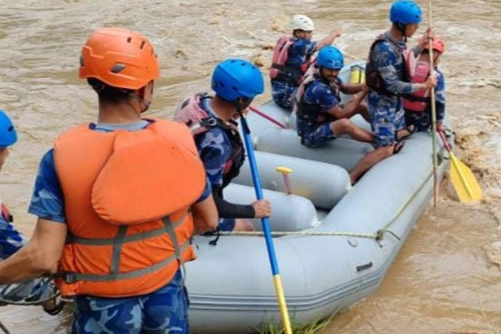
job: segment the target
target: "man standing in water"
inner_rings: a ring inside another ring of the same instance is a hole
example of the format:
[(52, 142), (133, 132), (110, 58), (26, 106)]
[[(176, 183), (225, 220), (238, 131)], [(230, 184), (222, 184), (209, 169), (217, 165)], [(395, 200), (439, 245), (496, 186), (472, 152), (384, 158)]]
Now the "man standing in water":
[(370, 49), (366, 69), (366, 81), (370, 89), (368, 95), (368, 108), (374, 139), (375, 150), (365, 156), (350, 174), (352, 183), (356, 182), (363, 174), (378, 162), (400, 151), (404, 144), (402, 140), (411, 135), (416, 129), (413, 125), (406, 127), (405, 122), (402, 95), (429, 89), (436, 86), (437, 80), (433, 74), (423, 83), (410, 84), (415, 60), (415, 55), (420, 53), (433, 35), (433, 31), (429, 29), (420, 39), (418, 45), (412, 50), (408, 49), (406, 44), (407, 38), (411, 38), (417, 30), (421, 21), (422, 12), (419, 6), (412, 1), (402, 0), (397, 0), (391, 6), (389, 15), (392, 25), (389, 31), (376, 38)]
[(190, 333), (187, 318), (187, 298), (182, 271), (183, 263), (194, 259), (195, 255), (189, 242), (194, 232), (202, 233), (217, 227), (217, 213), (210, 189), (190, 131), (183, 125), (174, 122), (142, 118), (152, 99), (154, 80), (159, 77), (158, 61), (151, 42), (139, 33), (119, 28), (104, 28), (94, 32), (81, 50), (79, 77), (86, 80), (98, 95), (99, 109), (97, 123), (84, 124), (71, 128), (56, 139), (54, 147), (42, 158), (29, 211), (39, 217), (33, 236), (28, 244), (7, 260), (0, 262), (0, 284), (19, 282), (39, 276), (57, 268), (56, 281), (63, 297), (75, 297), (76, 307), (71, 332), (82, 334), (115, 333)]

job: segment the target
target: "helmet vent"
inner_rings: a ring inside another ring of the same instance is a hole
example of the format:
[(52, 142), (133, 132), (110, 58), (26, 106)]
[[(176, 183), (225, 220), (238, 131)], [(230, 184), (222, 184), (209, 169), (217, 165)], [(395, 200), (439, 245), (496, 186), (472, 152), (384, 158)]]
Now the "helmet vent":
[(147, 42), (143, 40), (140, 46), (140, 49), (143, 49), (146, 43)]
[(118, 73), (122, 71), (126, 66), (122, 64), (115, 64), (111, 70), (112, 73)]
[(10, 132), (11, 132), (15, 129), (14, 128), (11, 124), (11, 126), (9, 126), (7, 131)]
[(130, 37), (129, 38), (128, 36), (127, 41), (129, 44), (132, 40), (132, 38)]
[(84, 65), (84, 60), (83, 56), (80, 56), (80, 65), (82, 68), (85, 64)]

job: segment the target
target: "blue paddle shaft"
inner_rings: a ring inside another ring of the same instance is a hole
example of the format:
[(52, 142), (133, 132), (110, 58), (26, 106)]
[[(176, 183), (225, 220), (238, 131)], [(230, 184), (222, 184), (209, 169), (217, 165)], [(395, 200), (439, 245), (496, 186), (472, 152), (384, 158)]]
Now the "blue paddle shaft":
[[(242, 114), (241, 121), (242, 129), (244, 137), (244, 141), (250, 166), (252, 177), (257, 199), (259, 200), (263, 199), (263, 194), (260, 180), (255, 157), (254, 152), (253, 146), (248, 126), (247, 121)], [(268, 217), (261, 218), (263, 231), (265, 238), (271, 267), (273, 275), (278, 275), (279, 271), (271, 233), (270, 225)]]

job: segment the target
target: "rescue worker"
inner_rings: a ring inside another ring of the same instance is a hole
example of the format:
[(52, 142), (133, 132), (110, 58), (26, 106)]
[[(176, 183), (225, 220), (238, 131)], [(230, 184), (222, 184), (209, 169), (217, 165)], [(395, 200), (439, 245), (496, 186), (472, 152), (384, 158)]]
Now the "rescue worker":
[(272, 64), (269, 75), (271, 79), (272, 95), (274, 102), (281, 107), (292, 110), (294, 103), (294, 98), (302, 78), (309, 66), (312, 55), (326, 45), (331, 45), (337, 37), (341, 36), (340, 30), (335, 29), (327, 36), (319, 41), (312, 41), (313, 31), (315, 27), (313, 22), (308, 16), (298, 14), (293, 16), (290, 26), (292, 30), (292, 36), (282, 36), (278, 41), (273, 52)]
[(431, 76), (423, 83), (410, 83), (415, 62), (415, 54), (419, 54), (428, 42), (428, 38), (433, 38), (433, 30), (429, 28), (420, 39), (418, 45), (412, 50), (408, 49), (406, 45), (407, 39), (412, 37), (417, 30), (421, 21), (422, 13), (420, 7), (412, 1), (406, 0), (397, 0), (391, 6), (389, 16), (392, 25), (389, 31), (377, 37), (371, 46), (366, 67), (366, 82), (370, 89), (368, 95), (368, 107), (374, 139), (375, 150), (365, 156), (350, 174), (352, 183), (356, 182), (362, 175), (378, 162), (400, 151), (404, 144), (403, 140), (412, 134), (416, 128), (412, 125), (407, 127), (405, 123), (402, 95), (429, 89), (435, 86), (437, 81), (435, 76)]
[(86, 80), (97, 94), (99, 105), (97, 122), (83, 124), (73, 127), (56, 138), (54, 145), (41, 159), (29, 212), (38, 216), (35, 231), (28, 244), (7, 260), (0, 262), (0, 284), (17, 282), (39, 276), (57, 267), (56, 282), (63, 297), (75, 297), (76, 308), (71, 328), (71, 333), (189, 333), (187, 314), (187, 298), (182, 270), (183, 263), (194, 259), (195, 255), (190, 243), (194, 231), (202, 233), (213, 228), (217, 223), (217, 212), (205, 174), (190, 132), (186, 127), (174, 122), (140, 117), (148, 108), (152, 99), (154, 80), (159, 77), (159, 67), (156, 55), (150, 41), (139, 33), (119, 28), (102, 28), (93, 32), (83, 47), (80, 60), (79, 77)]
[(260, 71), (248, 61), (240, 59), (227, 59), (217, 65), (213, 71), (211, 84), (215, 97), (205, 93), (197, 94), (183, 101), (173, 118), (189, 125), (194, 131), (196, 144), (212, 187), (212, 191), (220, 219), (218, 229), (222, 231), (253, 231), (254, 227), (247, 218), (259, 218), (271, 216), (271, 207), (269, 201), (265, 199), (255, 201), (248, 205), (233, 204), (224, 199), (223, 190), (238, 174), (245, 159), (244, 148), (238, 129), (238, 119), (249, 107), (255, 96), (264, 93), (264, 83)]
[(297, 132), (301, 139), (302, 144), (309, 147), (318, 147), (323, 146), (341, 134), (346, 134), (354, 139), (365, 142), (371, 142), (373, 138), (371, 133), (353, 123), (349, 118), (356, 114), (363, 114), (368, 110), (360, 104), (365, 95), (364, 93), (360, 94), (344, 106), (340, 105), (340, 92), (347, 94), (354, 94), (362, 92), (363, 84), (352, 85), (342, 82), (338, 75), (344, 64), (344, 58), (342, 54), (335, 46), (325, 46), (320, 50), (316, 61), (316, 65), (311, 74), (306, 76), (298, 91), (297, 99), (295, 110), (297, 118)]
[[(52, 297), (57, 295), (54, 285), (46, 282), (38, 277), (18, 284), (0, 285), (0, 306), (12, 303), (21, 303), (29, 300), (30, 305), (39, 301), (43, 306), (44, 311), (50, 314), (55, 314), (62, 310), (63, 304), (56, 303), (56, 299)], [(0, 215), (0, 261), (8, 258), (14, 254), (26, 244), (28, 240), (26, 236), (17, 229), (13, 224), (13, 216), (9, 211), (6, 205), (0, 201), (1, 210)], [(9, 117), (4, 111), (0, 110), (0, 172), (10, 153), (10, 147), (17, 142), (17, 133), (14, 125)]]
[[(431, 90), (422, 90), (413, 94), (404, 97), (404, 104), (406, 124), (411, 124), (415, 126), (418, 131), (428, 132), (432, 125), (432, 117), (431, 98), (430, 94)], [(434, 90), (435, 94), (436, 126), (436, 131), (439, 132), (443, 131), (443, 120), (445, 116), (446, 103), (445, 94), (445, 83), (444, 74), (439, 70), (438, 66), (440, 62), (441, 56), (445, 51), (445, 46), (441, 38), (435, 37), (432, 43), (432, 52), (434, 71), (437, 77), (437, 85)], [(429, 43), (427, 43), (417, 60), (415, 72), (411, 83), (422, 83), (426, 81), (431, 72), (430, 69)]]

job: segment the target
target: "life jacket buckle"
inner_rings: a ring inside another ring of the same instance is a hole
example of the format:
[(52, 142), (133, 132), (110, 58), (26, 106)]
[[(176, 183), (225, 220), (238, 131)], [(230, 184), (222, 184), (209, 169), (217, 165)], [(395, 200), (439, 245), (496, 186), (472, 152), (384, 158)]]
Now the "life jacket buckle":
[(207, 117), (203, 119), (200, 122), (201, 125), (206, 128), (212, 128), (217, 126), (218, 124), (218, 120), (214, 117)]
[(73, 273), (67, 272), (66, 273), (62, 273), (62, 277), (64, 281), (68, 284), (72, 284), (76, 282), (76, 277)]

